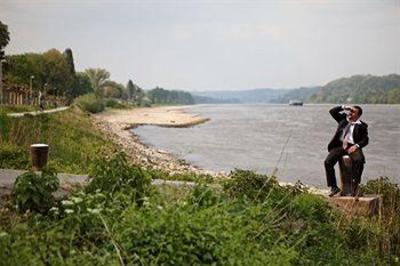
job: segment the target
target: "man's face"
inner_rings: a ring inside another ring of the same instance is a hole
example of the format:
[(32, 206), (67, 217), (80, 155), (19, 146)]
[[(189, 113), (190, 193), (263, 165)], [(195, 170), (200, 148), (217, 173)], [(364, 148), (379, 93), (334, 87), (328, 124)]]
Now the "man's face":
[(348, 116), (349, 120), (353, 122), (357, 121), (358, 117), (359, 119), (358, 109), (357, 109), (353, 107), (351, 107), (351, 109), (349, 111)]

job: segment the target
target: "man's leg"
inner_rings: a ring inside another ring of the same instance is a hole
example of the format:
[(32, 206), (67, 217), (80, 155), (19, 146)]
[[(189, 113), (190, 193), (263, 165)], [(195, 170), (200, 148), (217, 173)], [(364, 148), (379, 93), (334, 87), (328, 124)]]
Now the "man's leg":
[(353, 180), (356, 184), (360, 184), (361, 180), (361, 178), (364, 167), (365, 160), (363, 155), (361, 151), (357, 149), (357, 150), (350, 154), (350, 156), (352, 160), (352, 164)]
[(334, 167), (341, 157), (342, 156), (346, 154), (346, 152), (343, 148), (339, 147), (338, 147), (331, 150), (328, 155), (324, 162), (325, 169), (327, 181), (327, 185), (330, 187), (337, 187), (337, 185)]

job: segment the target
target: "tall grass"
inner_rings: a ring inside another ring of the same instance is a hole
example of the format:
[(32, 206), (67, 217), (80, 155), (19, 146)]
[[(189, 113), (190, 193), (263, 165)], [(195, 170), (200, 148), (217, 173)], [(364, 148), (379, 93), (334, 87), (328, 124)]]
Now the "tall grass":
[(100, 132), (94, 128), (92, 119), (77, 108), (73, 108), (67, 111), (50, 114), (44, 114), (37, 116), (26, 116), (19, 118), (13, 118), (0, 115), (0, 168), (6, 168), (29, 169), (29, 148), (32, 143), (45, 143), (49, 144), (49, 165), (60, 172), (77, 173), (87, 173), (89, 164), (98, 153), (109, 153), (115, 148), (113, 144), (108, 142)]

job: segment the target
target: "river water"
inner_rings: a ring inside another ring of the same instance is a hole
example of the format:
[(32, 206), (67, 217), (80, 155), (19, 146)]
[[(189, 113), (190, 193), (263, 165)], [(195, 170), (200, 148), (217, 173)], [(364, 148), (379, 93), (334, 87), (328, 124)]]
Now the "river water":
[[(327, 154), (327, 145), (335, 131), (337, 124), (329, 114), (329, 109), (334, 105), (307, 105), (303, 106), (273, 105), (197, 105), (184, 109), (188, 112), (211, 118), (209, 122), (190, 128), (164, 128), (153, 126), (144, 126), (134, 129), (134, 133), (138, 135), (144, 143), (157, 148), (165, 150), (193, 164), (203, 168), (219, 171), (229, 171), (235, 168), (250, 169), (262, 173), (271, 174), (276, 168), (279, 181), (292, 182), (299, 180), (303, 183), (319, 187), (324, 187), (326, 183), (323, 162)], [(362, 105), (364, 112), (362, 120), (369, 124), (370, 143), (364, 150), (367, 162), (362, 180), (373, 179), (382, 176), (387, 176), (400, 184), (400, 105)]]

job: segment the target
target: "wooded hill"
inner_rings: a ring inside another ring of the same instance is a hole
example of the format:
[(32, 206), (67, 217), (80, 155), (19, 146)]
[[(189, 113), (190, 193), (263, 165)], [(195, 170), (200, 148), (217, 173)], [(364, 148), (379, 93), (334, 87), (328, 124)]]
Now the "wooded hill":
[(360, 75), (352, 76), (348, 78), (341, 78), (328, 83), (315, 92), (309, 99), (310, 102), (323, 103), (345, 103), (343, 102), (382, 104), (393, 104), (400, 103), (400, 75), (396, 74), (391, 74), (384, 76)]
[(362, 75), (357, 75), (346, 78), (341, 78), (330, 82), (324, 86), (305, 87), (289, 89), (269, 89), (271, 88), (237, 91), (214, 91), (192, 92), (196, 103), (287, 103), (291, 100), (297, 100), (312, 103), (343, 103), (347, 102), (358, 103), (387, 104), (396, 104), (400, 103), (400, 75), (396, 74), (391, 74), (384, 76)]

